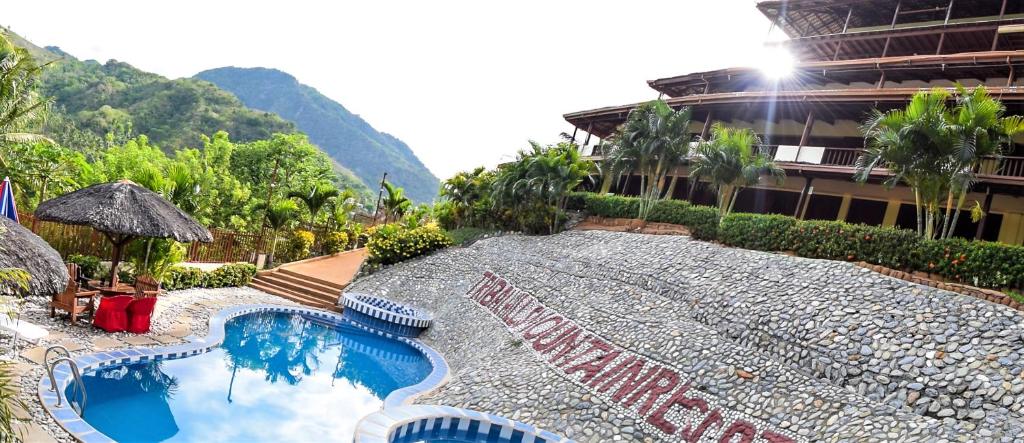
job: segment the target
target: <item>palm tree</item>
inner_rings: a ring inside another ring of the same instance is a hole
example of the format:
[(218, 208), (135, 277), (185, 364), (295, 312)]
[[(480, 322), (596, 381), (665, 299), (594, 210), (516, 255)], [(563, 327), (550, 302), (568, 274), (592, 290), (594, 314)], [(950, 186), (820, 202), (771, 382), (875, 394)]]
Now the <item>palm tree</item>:
[(330, 200), (329, 204), (331, 208), (329, 215), (334, 225), (334, 228), (343, 228), (348, 224), (354, 212), (361, 207), (358, 194), (350, 188), (345, 188), (334, 198)]
[[(1024, 131), (1024, 121), (1020, 116), (1004, 117), (1005, 107), (980, 87), (969, 92), (958, 86), (956, 92), (956, 106), (950, 110), (948, 103), (952, 97), (949, 91), (939, 89), (915, 94), (906, 108), (885, 112), (875, 111), (863, 126), (867, 147), (857, 161), (855, 179), (865, 182), (875, 168), (887, 168), (889, 175), (883, 184), (891, 188), (902, 181), (914, 192), (918, 234), (926, 238), (949, 238), (953, 232), (966, 196), (976, 179), (976, 171), (983, 158), (990, 156), (999, 157), (1012, 137)], [(943, 198), (946, 202), (945, 212), (940, 208)]]
[(305, 191), (292, 191), (288, 193), (288, 198), (299, 198), (305, 205), (310, 213), (310, 218), (308, 226), (312, 232), (314, 222), (317, 216), (323, 208), (335, 198), (339, 196), (339, 191), (334, 185), (327, 182), (319, 182), (312, 185)]
[(611, 166), (611, 175), (615, 176), (625, 172), (636, 172), (641, 176), (640, 209), (638, 218), (645, 219), (656, 201), (664, 195), (669, 197), (675, 186), (678, 177), (673, 177), (666, 194), (665, 181), (668, 174), (672, 169), (684, 163), (688, 156), (691, 138), (688, 129), (691, 118), (690, 108), (686, 107), (674, 111), (665, 101), (657, 100), (642, 105), (631, 111), (626, 121), (612, 140), (613, 145), (608, 155), (608, 162)]
[(741, 190), (758, 183), (762, 175), (771, 175), (780, 185), (785, 177), (785, 172), (768, 157), (761, 149), (761, 139), (751, 129), (731, 129), (717, 122), (712, 129), (711, 139), (699, 141), (696, 154), (692, 159), (690, 173), (691, 181), (706, 177), (715, 186), (718, 199), (719, 214), (721, 219), (732, 211), (736, 198)]
[(293, 200), (287, 199), (283, 199), (271, 203), (269, 206), (264, 203), (257, 205), (257, 208), (264, 210), (267, 223), (272, 229), (272, 238), (271, 251), (269, 259), (270, 264), (274, 264), (274, 257), (278, 240), (278, 235), (280, 230), (288, 226), (297, 216), (298, 210), (298, 206)]
[[(51, 103), (50, 99), (40, 97), (37, 91), (38, 81), (43, 67), (37, 63), (27, 50), (15, 46), (0, 32), (0, 147), (14, 143), (40, 143), (55, 144), (52, 140), (33, 131), (41, 122)], [(0, 169), (5, 171), (12, 168), (12, 160), (4, 155), (4, 150), (0, 150)], [(16, 186), (21, 187), (22, 182), (15, 178)]]
[(404, 196), (404, 189), (393, 185), (385, 181), (383, 184), (386, 194), (381, 203), (385, 210), (385, 224), (390, 220), (396, 220), (404, 215), (407, 210), (411, 207), (412, 203), (408, 198)]
[[(520, 209), (535, 205), (542, 209), (546, 206), (550, 209), (550, 220), (544, 221), (550, 234), (556, 231), (560, 215), (564, 209), (568, 193), (577, 187), (584, 179), (588, 178), (592, 169), (592, 163), (581, 159), (576, 145), (562, 142), (557, 145), (544, 147), (530, 140), (530, 150), (520, 150), (516, 161), (502, 166), (492, 186), (492, 193), (495, 205)], [(528, 210), (537, 210), (536, 206)]]
[[(968, 92), (963, 87), (958, 85), (957, 90), (956, 106), (951, 113), (951, 129), (954, 134), (955, 163), (959, 166), (952, 169), (951, 185), (947, 200), (944, 226), (940, 238), (951, 237), (958, 221), (967, 194), (977, 179), (976, 174), (983, 158), (999, 158), (1010, 144), (1014, 136), (1024, 132), (1024, 117), (1018, 115), (1003, 117), (1007, 109), (1000, 101), (991, 97), (985, 88), (977, 87)], [(955, 211), (951, 217), (954, 193), (958, 194)]]

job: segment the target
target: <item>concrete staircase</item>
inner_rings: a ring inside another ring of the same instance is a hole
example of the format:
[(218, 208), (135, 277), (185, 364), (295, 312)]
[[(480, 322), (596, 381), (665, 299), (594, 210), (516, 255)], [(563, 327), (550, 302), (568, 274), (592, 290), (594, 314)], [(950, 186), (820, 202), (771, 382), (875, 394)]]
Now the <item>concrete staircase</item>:
[(341, 307), (337, 306), (340, 295), (347, 284), (339, 284), (293, 271), (286, 268), (280, 268), (272, 270), (259, 272), (250, 284), (251, 287), (305, 305), (337, 312), (341, 312)]

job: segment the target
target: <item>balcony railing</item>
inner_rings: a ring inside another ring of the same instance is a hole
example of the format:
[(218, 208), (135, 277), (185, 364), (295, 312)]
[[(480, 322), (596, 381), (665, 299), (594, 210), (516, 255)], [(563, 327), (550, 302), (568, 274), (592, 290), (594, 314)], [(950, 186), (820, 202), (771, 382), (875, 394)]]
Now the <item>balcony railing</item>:
[[(778, 163), (792, 163), (855, 168), (857, 160), (864, 150), (860, 148), (842, 148), (805, 146), (801, 147), (782, 145), (780, 146), (766, 146), (763, 151)], [(1024, 178), (1024, 157), (1014, 156), (1004, 156), (1000, 158), (988, 157), (982, 160), (977, 171), (979, 175), (1001, 177), (1019, 177)]]

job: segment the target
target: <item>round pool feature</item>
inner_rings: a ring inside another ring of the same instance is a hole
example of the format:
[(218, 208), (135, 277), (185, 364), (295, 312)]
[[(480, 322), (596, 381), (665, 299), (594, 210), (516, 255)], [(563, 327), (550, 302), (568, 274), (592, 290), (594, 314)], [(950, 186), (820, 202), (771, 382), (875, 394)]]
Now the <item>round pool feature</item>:
[(357, 426), (354, 443), (575, 443), (575, 441), (525, 423), (478, 411), (447, 406), (427, 405), (411, 405), (384, 409), (362, 419)]
[(344, 308), (343, 318), (369, 328), (404, 337), (417, 337), (433, 323), (431, 316), (414, 308), (383, 298), (361, 293), (344, 293), (342, 303)]

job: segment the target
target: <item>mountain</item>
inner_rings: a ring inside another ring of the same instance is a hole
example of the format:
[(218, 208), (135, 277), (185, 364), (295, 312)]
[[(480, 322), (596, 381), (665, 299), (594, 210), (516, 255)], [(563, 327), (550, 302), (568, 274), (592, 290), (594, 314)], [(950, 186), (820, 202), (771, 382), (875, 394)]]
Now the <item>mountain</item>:
[[(201, 135), (211, 135), (221, 130), (227, 131), (233, 141), (244, 142), (269, 138), (275, 133), (296, 133), (296, 125), (271, 112), (254, 110), (246, 106), (233, 94), (209, 82), (192, 78), (170, 79), (138, 69), (126, 63), (112, 60), (102, 64), (94, 60), (80, 60), (56, 47), (40, 47), (1, 26), (0, 31), (15, 45), (25, 48), (41, 63), (47, 63), (41, 82), (41, 93), (54, 99), (55, 114), (48, 120), (64, 123), (55, 128), (48, 127), (46, 132), (59, 141), (74, 148), (90, 147), (74, 145), (90, 143), (87, 139), (98, 140), (110, 133), (119, 135), (144, 134), (155, 144), (170, 152), (178, 148), (201, 146)], [(351, 187), (368, 199), (377, 197), (363, 182), (334, 158), (340, 184)], [(75, 137), (68, 137), (67, 124), (73, 125)]]
[(299, 83), (292, 75), (275, 69), (225, 67), (200, 72), (195, 78), (208, 81), (234, 94), (247, 106), (276, 114), (295, 123), (299, 129), (308, 135), (310, 140), (333, 158), (351, 170), (372, 189), (376, 188), (383, 173), (387, 172), (389, 181), (404, 188), (407, 196), (417, 202), (430, 202), (437, 195), (439, 181), (422, 163), (405, 143), (393, 136), (375, 129), (363, 119), (309, 86)]

